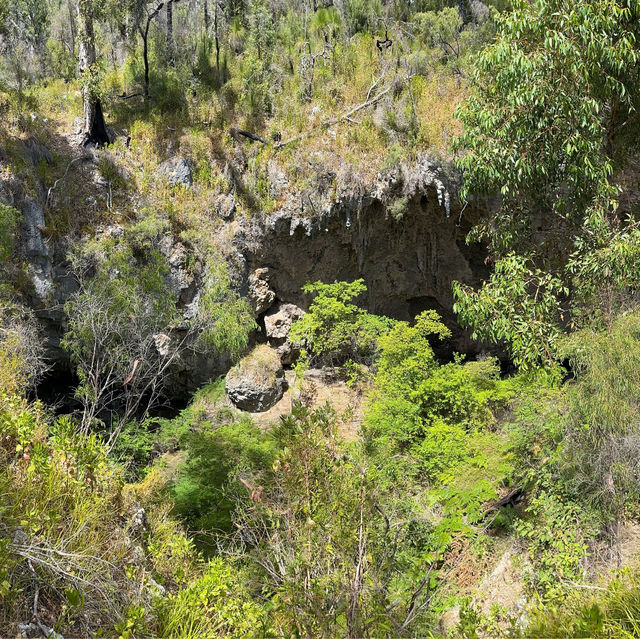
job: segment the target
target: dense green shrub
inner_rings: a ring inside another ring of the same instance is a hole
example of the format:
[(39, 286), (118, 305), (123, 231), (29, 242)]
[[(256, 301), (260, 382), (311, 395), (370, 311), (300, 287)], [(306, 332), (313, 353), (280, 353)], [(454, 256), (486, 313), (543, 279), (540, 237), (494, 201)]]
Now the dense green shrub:
[(345, 4), (345, 11), (344, 9), (346, 23), (349, 34), (352, 36), (360, 32), (376, 32), (378, 29), (378, 20), (382, 13), (382, 6), (378, 0), (372, 2), (365, 0), (347, 0)]
[(309, 312), (292, 325), (290, 339), (303, 345), (311, 362), (333, 365), (339, 365), (351, 360), (360, 363), (372, 363), (377, 347), (377, 340), (391, 329), (394, 323), (391, 319), (371, 314), (352, 301), (367, 291), (364, 280), (360, 279), (353, 282), (336, 282), (329, 284), (318, 282), (304, 286), (303, 291), (307, 294), (316, 294), (309, 307)]
[(427, 311), (416, 318), (413, 326), (401, 321), (385, 336), (379, 339), (380, 354), (370, 403), (365, 422), (367, 438), (371, 446), (392, 458), (394, 453), (408, 454), (414, 461), (405, 471), (420, 474), (426, 479), (434, 480), (444, 471), (468, 456), (469, 434), (489, 425), (494, 421), (492, 409), (505, 404), (511, 396), (511, 386), (499, 380), (499, 368), (493, 360), (464, 363), (459, 359), (452, 363), (441, 365), (436, 361), (429, 340), (434, 337), (445, 337), (450, 334), (434, 311)]
[(562, 332), (559, 323), (562, 319), (561, 297), (568, 295), (568, 290), (558, 278), (535, 267), (531, 261), (515, 254), (510, 254), (496, 263), (494, 272), (478, 291), (458, 282), (453, 283), (454, 310), (463, 326), (472, 329), (472, 338), (504, 345), (518, 368), (526, 372), (536, 372), (555, 368), (558, 355), (557, 349)]
[(408, 560), (415, 538), (412, 522), (398, 516), (394, 505), (387, 502), (367, 459), (356, 444), (348, 444), (339, 436), (337, 415), (328, 407), (312, 411), (297, 403), (273, 430), (279, 450), (266, 483), (260, 475), (247, 482), (259, 490), (247, 490), (235, 513), (236, 547), (250, 562), (257, 581), (270, 596), (272, 623), (277, 636), (310, 636), (327, 639), (339, 636), (364, 637), (408, 637), (425, 632), (431, 622), (429, 590), (424, 588), (430, 577), (434, 558), (426, 553), (414, 562)]
[(252, 424), (249, 418), (235, 419), (228, 415), (229, 423), (214, 424), (206, 421), (196, 425), (190, 425), (180, 440), (180, 447), (188, 455), (172, 488), (176, 514), (182, 518), (192, 531), (205, 533), (200, 539), (204, 547), (213, 535), (231, 531), (233, 509), (235, 505), (235, 494), (243, 489), (238, 479), (245, 474), (256, 476), (263, 472), (268, 473), (275, 455), (275, 444), (273, 438)]
[[(127, 610), (140, 609), (144, 618), (148, 617), (148, 574), (140, 561), (148, 561), (148, 568), (159, 580), (163, 574), (167, 585), (175, 586), (173, 576), (184, 570), (197, 573), (197, 561), (192, 549), (180, 554), (176, 549), (189, 543), (166, 516), (166, 511), (147, 503), (144, 541), (130, 519), (141, 505), (129, 503), (123, 494), (124, 485), (121, 470), (108, 459), (106, 447), (95, 434), (79, 435), (75, 422), (64, 416), (50, 422), (40, 403), (32, 404), (4, 389), (0, 393), (0, 490), (4, 496), (0, 508), (0, 622), (4, 630), (12, 632), (16, 625), (35, 614), (63, 633), (110, 633), (116, 627), (128, 622), (123, 619)], [(133, 539), (141, 545), (134, 551)]]
[(266, 627), (267, 619), (266, 608), (249, 598), (244, 581), (233, 566), (226, 563), (219, 557), (209, 563), (203, 575), (176, 593), (158, 601), (156, 611), (157, 618), (154, 624), (155, 636), (165, 639), (242, 639), (249, 636), (256, 637), (270, 636)]

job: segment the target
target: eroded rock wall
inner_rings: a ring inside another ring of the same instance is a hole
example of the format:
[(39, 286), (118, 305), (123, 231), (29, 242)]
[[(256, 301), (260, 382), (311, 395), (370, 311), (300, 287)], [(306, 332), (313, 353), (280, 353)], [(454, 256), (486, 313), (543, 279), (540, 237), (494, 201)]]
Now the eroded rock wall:
[[(306, 311), (311, 300), (301, 290), (306, 282), (364, 279), (369, 291), (359, 302), (372, 312), (408, 321), (427, 308), (436, 309), (453, 332), (453, 338), (437, 348), (443, 358), (455, 350), (471, 353), (478, 349), (456, 323), (452, 308), (451, 282), (456, 279), (477, 286), (487, 274), (484, 249), (481, 245), (469, 246), (464, 242), (468, 231), (488, 207), (477, 203), (463, 207), (456, 197), (458, 186), (456, 173), (425, 156), (411, 165), (401, 166), (376, 178), (373, 183), (364, 184), (349, 176), (320, 175), (314, 186), (305, 192), (284, 191), (277, 210), (269, 214), (225, 220), (220, 236), (234, 236), (228, 260), (234, 285), (250, 299), (260, 325), (264, 323), (264, 315), (281, 305), (294, 304)], [(19, 247), (33, 281), (27, 298), (45, 328), (49, 356), (59, 370), (68, 369), (67, 354), (58, 346), (65, 327), (64, 303), (76, 288), (66, 262), (68, 247), (63, 237), (54, 242), (45, 236), (42, 205), (7, 187), (5, 196), (22, 212)], [(159, 244), (170, 269), (169, 281), (186, 315), (198, 300), (202, 277), (190, 275), (185, 266), (190, 248), (168, 234)], [(184, 398), (209, 379), (229, 370), (229, 357), (197, 353), (181, 359), (179, 374), (172, 390)], [(125, 230), (116, 225), (95, 232), (117, 234)], [(264, 339), (264, 331), (255, 335), (254, 343)]]
[(442, 348), (471, 352), (476, 348), (456, 323), (452, 310), (452, 280), (478, 285), (487, 274), (484, 249), (481, 245), (469, 246), (464, 242), (469, 229), (482, 213), (480, 205), (469, 206), (462, 212), (460, 203), (452, 195), (446, 208), (442, 188), (432, 182), (409, 195), (401, 217), (395, 220), (385, 197), (367, 196), (336, 201), (322, 216), (302, 217), (299, 212), (283, 209), (263, 219), (248, 223), (236, 234), (236, 243), (247, 278), (258, 270), (268, 268), (270, 286), (278, 302), (290, 302), (307, 310), (310, 299), (300, 290), (306, 282), (364, 279), (368, 289), (366, 297), (359, 301), (372, 312), (408, 321), (427, 308), (436, 309), (454, 332), (453, 339)]

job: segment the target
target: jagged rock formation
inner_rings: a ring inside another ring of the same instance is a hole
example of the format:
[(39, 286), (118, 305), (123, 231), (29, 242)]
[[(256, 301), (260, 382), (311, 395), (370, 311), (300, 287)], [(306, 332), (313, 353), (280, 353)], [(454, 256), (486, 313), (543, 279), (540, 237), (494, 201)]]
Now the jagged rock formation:
[(173, 157), (162, 163), (157, 169), (158, 175), (162, 176), (170, 185), (175, 186), (180, 184), (188, 188), (192, 186), (193, 180), (193, 164), (188, 158), (178, 157)]
[(53, 161), (53, 157), (49, 149), (45, 146), (41, 144), (34, 138), (29, 138), (20, 142), (19, 147), (20, 152), (24, 159), (29, 162), (34, 166), (38, 166), (41, 162), (50, 165)]
[(300, 346), (294, 343), (289, 340), (289, 334), (293, 322), (299, 319), (304, 315), (304, 311), (294, 304), (283, 303), (277, 305), (268, 312), (264, 318), (266, 337), (270, 346), (275, 350), (284, 366), (291, 365), (298, 357), (300, 353)]
[[(447, 347), (467, 351), (473, 346), (456, 322), (452, 310), (451, 283), (454, 279), (477, 285), (487, 274), (482, 245), (468, 246), (465, 241), (469, 228), (480, 214), (479, 203), (463, 208), (455, 195), (457, 188), (455, 174), (449, 174), (433, 160), (423, 159), (412, 167), (400, 167), (390, 174), (382, 176), (368, 189), (342, 189), (333, 200), (325, 184), (314, 192), (290, 197), (282, 208), (270, 215), (241, 222), (235, 240), (240, 262), (248, 273), (254, 273), (257, 268), (269, 268), (269, 286), (275, 293), (277, 301), (292, 303), (307, 309), (309, 301), (301, 289), (306, 282), (364, 279), (369, 290), (362, 302), (371, 312), (408, 320), (427, 308), (436, 309), (454, 332), (454, 340)], [(403, 207), (398, 215), (397, 202)]]
[[(455, 196), (458, 187), (455, 172), (425, 156), (413, 165), (400, 166), (365, 185), (346, 172), (338, 176), (320, 169), (314, 184), (301, 194), (288, 185), (275, 165), (270, 169), (282, 206), (270, 215), (235, 216), (235, 195), (222, 195), (211, 205), (225, 222), (221, 233), (233, 232), (233, 249), (228, 256), (234, 285), (249, 298), (262, 331), (252, 343), (268, 340), (285, 366), (292, 364), (298, 352), (287, 340), (290, 324), (307, 308), (310, 301), (301, 290), (306, 282), (364, 279), (369, 290), (360, 303), (373, 312), (407, 320), (427, 308), (435, 308), (455, 333), (452, 341), (439, 347), (444, 356), (454, 349), (469, 352), (475, 347), (458, 326), (452, 311), (451, 281), (455, 279), (477, 285), (487, 273), (483, 246), (468, 247), (464, 238), (483, 208), (477, 203), (463, 208)], [(22, 214), (18, 247), (27, 264), (31, 282), (28, 299), (46, 328), (49, 356), (64, 368), (67, 356), (59, 346), (65, 323), (64, 303), (77, 287), (66, 262), (68, 248), (63, 237), (54, 242), (47, 236), (42, 204), (14, 184), (0, 184), (0, 200), (14, 205)], [(202, 283), (199, 260), (190, 260), (190, 247), (169, 234), (157, 246), (167, 259), (169, 283), (187, 318), (196, 311)], [(186, 396), (204, 382), (229, 370), (228, 357), (198, 353), (180, 358), (180, 371), (170, 389), (178, 396)], [(178, 157), (165, 168), (170, 174), (178, 164), (188, 184), (189, 162)], [(96, 230), (98, 234), (117, 234), (125, 230), (117, 225)]]
[(262, 314), (270, 309), (275, 300), (275, 292), (270, 288), (269, 283), (270, 272), (268, 268), (256, 269), (248, 278), (248, 297), (253, 309), (254, 313), (258, 315)]
[(22, 219), (20, 225), (20, 235), (22, 240), (24, 256), (27, 262), (35, 294), (38, 298), (45, 299), (52, 286), (52, 263), (53, 251), (48, 241), (44, 238), (43, 233), (45, 226), (45, 219), (43, 210), (39, 203), (31, 198), (25, 198), (21, 205)]

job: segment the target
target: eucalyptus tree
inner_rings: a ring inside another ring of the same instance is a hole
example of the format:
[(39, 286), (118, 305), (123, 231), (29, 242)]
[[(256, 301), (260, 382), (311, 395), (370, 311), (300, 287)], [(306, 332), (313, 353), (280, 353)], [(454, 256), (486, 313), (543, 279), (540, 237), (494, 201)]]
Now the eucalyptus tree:
[[(617, 204), (620, 190), (615, 178), (625, 159), (619, 140), (624, 133), (626, 146), (633, 147), (639, 96), (640, 3), (636, 0), (517, 0), (513, 11), (498, 18), (498, 37), (478, 58), (473, 90), (459, 114), (466, 130), (456, 143), (462, 153), (457, 162), (464, 173), (463, 196), (479, 193), (500, 194), (501, 206), (469, 238), (487, 240), (500, 277), (487, 282), (480, 292), (456, 285), (457, 308), (465, 325), (473, 327), (481, 338), (505, 341), (522, 361), (554, 361), (545, 353), (544, 340), (534, 343), (521, 339), (519, 325), (543, 320), (560, 326), (567, 321), (567, 292), (573, 299), (574, 319), (581, 293), (580, 287), (568, 287), (584, 278), (597, 254), (604, 259), (611, 242), (620, 240), (620, 226), (626, 223)], [(528, 317), (505, 322), (490, 311), (503, 294), (512, 300), (511, 308), (527, 309)], [(546, 316), (540, 313), (539, 302), (550, 289), (547, 274), (553, 274), (553, 296), (564, 301)], [(630, 279), (622, 274), (614, 285), (627, 286)], [(606, 275), (607, 269), (600, 264), (599, 274)], [(552, 335), (550, 327), (541, 334)], [(505, 288), (504, 281), (514, 284)]]
[(50, 18), (46, 5), (38, 0), (1, 0), (0, 5), (0, 53), (2, 53), (4, 64), (12, 81), (18, 90), (18, 97), (21, 101), (23, 88), (30, 80), (42, 76), (45, 72), (47, 54), (45, 45), (50, 31)]

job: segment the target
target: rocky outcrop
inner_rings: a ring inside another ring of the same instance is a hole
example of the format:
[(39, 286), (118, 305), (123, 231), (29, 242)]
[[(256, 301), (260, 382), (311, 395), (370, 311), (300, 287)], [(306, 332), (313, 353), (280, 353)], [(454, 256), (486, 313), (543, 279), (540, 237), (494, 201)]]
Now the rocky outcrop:
[[(258, 323), (264, 330), (254, 341), (265, 339), (272, 348), (265, 347), (276, 367), (289, 366), (294, 362), (299, 350), (287, 340), (291, 325), (308, 307), (310, 299), (301, 289), (306, 282), (364, 279), (369, 291), (358, 302), (372, 312), (408, 320), (427, 308), (436, 309), (455, 334), (451, 342), (437, 346), (445, 356), (453, 349), (472, 353), (473, 345), (456, 323), (452, 308), (451, 282), (455, 279), (477, 286), (487, 274), (483, 246), (468, 246), (465, 241), (468, 230), (487, 206), (477, 201), (464, 207), (456, 198), (457, 177), (437, 162), (424, 157), (418, 162), (381, 174), (371, 183), (363, 184), (348, 174), (337, 175), (320, 168), (314, 185), (300, 194), (283, 181), (279, 167), (273, 163), (269, 172), (278, 187), (280, 208), (269, 215), (235, 216), (235, 191), (211, 201), (214, 214), (227, 219), (220, 232), (228, 237), (233, 230), (233, 242), (228, 257), (230, 280), (251, 302)], [(65, 328), (64, 303), (77, 287), (65, 261), (68, 250), (63, 237), (53, 244), (47, 236), (42, 206), (10, 185), (0, 186), (0, 201), (10, 202), (22, 212), (20, 245), (33, 280), (33, 306), (46, 327), (50, 356), (65, 365), (68, 357), (58, 346)], [(197, 311), (203, 280), (203, 264), (187, 241), (168, 234), (158, 240), (158, 248), (167, 260), (167, 280), (187, 320)], [(203, 383), (229, 370), (228, 355), (194, 352), (181, 357), (168, 387), (173, 397), (186, 397)], [(228, 379), (229, 397), (248, 410), (265, 410), (281, 393), (284, 382), (277, 367), (270, 385), (246, 381), (235, 383), (237, 370)], [(163, 165), (163, 176), (174, 183), (190, 184), (192, 167), (186, 158), (174, 157)], [(114, 225), (98, 231), (98, 235), (124, 233), (124, 228)]]
[(276, 404), (282, 396), (286, 387), (284, 372), (277, 353), (265, 344), (257, 347), (247, 356), (231, 369), (227, 375), (225, 384), (227, 395), (234, 405), (241, 410), (251, 412), (264, 412)]
[[(469, 351), (474, 346), (457, 324), (452, 309), (451, 281), (457, 280), (477, 286), (487, 274), (482, 245), (468, 246), (465, 241), (467, 233), (486, 205), (478, 201), (464, 208), (455, 196), (458, 187), (456, 175), (425, 156), (416, 165), (399, 167), (390, 173), (381, 176), (369, 187), (348, 188), (348, 181), (333, 193), (319, 177), (316, 191), (286, 199), (282, 208), (268, 216), (251, 218), (240, 225), (235, 237), (235, 243), (248, 275), (258, 267), (269, 267), (269, 285), (280, 302), (289, 302), (306, 310), (310, 300), (301, 290), (306, 282), (364, 279), (369, 291), (358, 301), (372, 312), (408, 321), (425, 309), (436, 309), (454, 332), (454, 339), (442, 348)], [(397, 202), (404, 204), (399, 213)]]
[(304, 315), (304, 310), (293, 304), (283, 303), (276, 306), (267, 313), (264, 318), (265, 328), (265, 332), (269, 345), (275, 350), (284, 366), (292, 365), (300, 354), (300, 345), (293, 343), (289, 340), (289, 334), (293, 322), (299, 319)]
[(190, 249), (181, 242), (177, 241), (173, 236), (167, 234), (160, 239), (158, 248), (165, 257), (169, 268), (167, 279), (169, 285), (175, 296), (177, 303), (186, 308), (192, 304), (198, 295), (198, 288), (202, 274), (202, 265), (199, 260), (190, 260)]
[(53, 268), (52, 264), (53, 250), (42, 234), (45, 227), (45, 219), (42, 207), (36, 200), (28, 198), (23, 201), (20, 209), (22, 216), (20, 228), (21, 251), (25, 259), (32, 282), (36, 297), (41, 300), (46, 299), (53, 286)]
[(271, 307), (275, 300), (275, 292), (270, 288), (269, 284), (270, 270), (267, 268), (258, 268), (249, 276), (248, 283), (248, 297), (256, 316), (261, 315)]
[(49, 165), (53, 164), (53, 157), (49, 149), (34, 138), (29, 138), (19, 143), (19, 149), (22, 156), (26, 161), (30, 162), (33, 166), (37, 166), (42, 163)]
[(236, 202), (233, 194), (220, 194), (215, 198), (214, 205), (214, 209), (220, 218), (225, 221), (228, 221), (232, 219), (236, 210)]
[(174, 157), (167, 160), (160, 165), (157, 170), (157, 174), (172, 186), (182, 185), (187, 188), (191, 187), (193, 183), (193, 164), (188, 158), (180, 157)]

